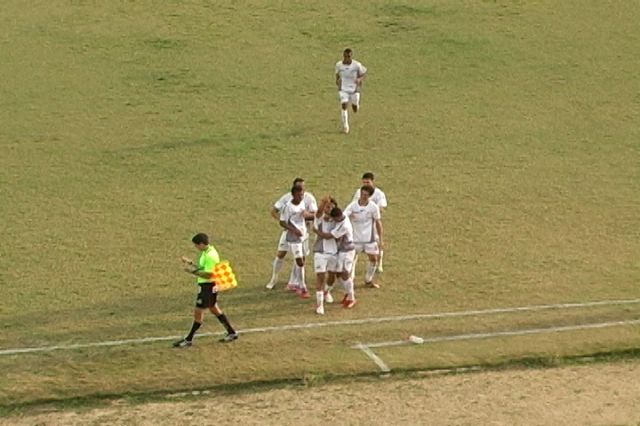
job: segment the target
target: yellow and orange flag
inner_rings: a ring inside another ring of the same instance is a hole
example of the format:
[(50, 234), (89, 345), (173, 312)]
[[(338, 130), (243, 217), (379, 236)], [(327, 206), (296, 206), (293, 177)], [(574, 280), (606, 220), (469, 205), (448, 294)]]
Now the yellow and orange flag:
[(224, 260), (214, 266), (213, 273), (213, 278), (215, 282), (218, 291), (224, 291), (235, 288), (238, 284), (234, 273), (230, 264), (228, 260)]

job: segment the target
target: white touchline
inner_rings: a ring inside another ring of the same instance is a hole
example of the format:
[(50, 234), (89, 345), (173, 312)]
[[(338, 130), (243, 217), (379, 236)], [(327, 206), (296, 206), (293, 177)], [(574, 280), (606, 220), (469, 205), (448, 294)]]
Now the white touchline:
[[(632, 304), (640, 304), (640, 299), (629, 299), (625, 300), (613, 300), (579, 303), (571, 303), (523, 306), (524, 307), (501, 308), (425, 314), (418, 314), (337, 321), (329, 321), (317, 323), (308, 323), (253, 328), (237, 330), (241, 334), (320, 328), (324, 327), (391, 322), (473, 316), (507, 313), (528, 312), (558, 309), (570, 309), (590, 307)], [(69, 350), (96, 347), (103, 347), (122, 346), (136, 344), (168, 341), (184, 337), (180, 335), (171, 335), (173, 336), (148, 337), (70, 344), (62, 344), (49, 346), (18, 348), (0, 349), (0, 355), (12, 355), (54, 351), (59, 350)], [(218, 333), (205, 332), (195, 336), (204, 337), (224, 334)]]
[(366, 345), (359, 344), (353, 347), (357, 348), (363, 351), (367, 356), (373, 360), (383, 373), (387, 373), (391, 371), (389, 367), (385, 364), (383, 360), (377, 355)]
[[(459, 335), (435, 337), (431, 338), (423, 338), (423, 343), (435, 343), (442, 342), (480, 339), (498, 337), (519, 336), (523, 335), (549, 333), (580, 330), (608, 328), (617, 326), (634, 325), (640, 325), (640, 319), (635, 320), (617, 321), (598, 323), (581, 324), (566, 326), (562, 326), (504, 331), (498, 332), (465, 334)], [(355, 345), (351, 347), (357, 349), (361, 349), (361, 345), (370, 348), (376, 348), (397, 346), (410, 345), (414, 345), (414, 343), (408, 340), (393, 341)]]
[[(420, 344), (427, 343), (433, 343), (449, 341), (455, 341), (480, 339), (496, 337), (515, 336), (546, 333), (592, 329), (597, 329), (617, 326), (632, 325), (640, 324), (640, 319), (636, 320), (619, 321), (585, 324), (581, 324), (570, 326), (562, 326), (542, 328), (527, 329), (487, 333), (479, 333), (437, 337), (431, 338), (423, 338)], [(393, 347), (409, 345), (414, 345), (415, 343), (409, 340), (401, 340), (397, 341), (392, 341), (366, 344), (358, 343), (351, 348), (362, 350), (369, 358), (373, 360), (380, 369), (382, 373), (390, 373), (391, 370), (384, 362), (371, 348)], [(453, 370), (445, 369), (444, 372), (450, 372)]]

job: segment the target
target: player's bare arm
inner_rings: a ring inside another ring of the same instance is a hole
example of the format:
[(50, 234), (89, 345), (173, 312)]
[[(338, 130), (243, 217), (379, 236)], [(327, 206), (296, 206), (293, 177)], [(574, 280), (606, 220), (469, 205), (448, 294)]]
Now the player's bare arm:
[(291, 224), (285, 221), (281, 220), (279, 222), (281, 227), (293, 233), (298, 236), (302, 236), (303, 235), (302, 231), (297, 228)]
[(339, 90), (341, 87), (341, 79), (339, 73), (336, 73), (336, 85), (338, 88)]
[(271, 215), (274, 219), (279, 221), (280, 215), (280, 211), (274, 207), (273, 206), (270, 212)]
[(383, 228), (382, 221), (378, 219), (378, 220), (375, 221), (375, 225), (378, 236), (379, 239), (378, 244), (381, 249), (384, 247), (383, 238)]
[(330, 239), (334, 238), (333, 234), (332, 234), (328, 232), (319, 231), (318, 229), (314, 228), (314, 232), (321, 238), (326, 239)]

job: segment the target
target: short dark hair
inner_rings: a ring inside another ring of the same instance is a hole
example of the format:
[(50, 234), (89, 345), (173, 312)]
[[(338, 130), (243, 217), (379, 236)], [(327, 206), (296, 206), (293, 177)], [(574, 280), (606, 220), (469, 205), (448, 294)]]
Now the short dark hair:
[(304, 183), (306, 181), (303, 178), (297, 177), (293, 180), (292, 186), (296, 186), (300, 183)]
[(293, 185), (291, 189), (291, 193), (292, 195), (300, 192), (303, 192), (303, 190), (300, 186), (296, 185)]
[(372, 186), (368, 185), (365, 185), (361, 187), (361, 192), (366, 192), (370, 195), (368, 196), (372, 196), (375, 190)]
[(362, 179), (365, 179), (374, 180), (374, 174), (371, 172), (367, 172), (362, 175)]
[(342, 217), (343, 213), (342, 211), (339, 207), (335, 207), (331, 210), (330, 215), (330, 217), (335, 218), (337, 218)]
[(351, 53), (353, 52), (351, 48), (346, 48), (343, 52), (344, 54)]
[(192, 242), (195, 244), (209, 244), (209, 238), (207, 234), (203, 233), (198, 233), (192, 238)]

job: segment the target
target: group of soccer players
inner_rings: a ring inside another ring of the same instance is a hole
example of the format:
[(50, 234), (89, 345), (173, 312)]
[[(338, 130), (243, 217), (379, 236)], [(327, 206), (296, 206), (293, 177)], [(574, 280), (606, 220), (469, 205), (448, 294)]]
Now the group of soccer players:
[[(305, 257), (309, 255), (309, 232), (316, 234), (313, 246), (316, 280), (316, 314), (325, 314), (324, 303), (333, 303), (332, 291), (336, 277), (344, 288), (343, 307), (348, 308), (355, 306), (354, 276), (358, 253), (364, 252), (368, 259), (364, 280), (366, 286), (380, 288), (374, 281), (376, 271), (382, 272), (383, 234), (381, 211), (387, 204), (385, 194), (375, 186), (373, 173), (365, 173), (362, 178), (362, 187), (357, 190), (351, 203), (342, 210), (335, 199), (329, 196), (323, 198), (319, 207), (312, 194), (305, 191), (304, 180), (300, 178), (295, 179), (290, 193), (284, 195), (273, 205), (272, 214), (283, 229), (273, 264), (272, 278), (265, 287), (273, 289), (287, 253), (291, 252), (295, 260), (287, 288), (305, 299), (310, 297), (305, 278)], [(238, 339), (238, 334), (217, 305), (217, 287), (212, 274), (214, 266), (220, 262), (219, 254), (210, 243), (207, 234), (199, 233), (191, 240), (200, 253), (197, 262), (182, 257), (185, 271), (196, 276), (199, 288), (191, 331), (183, 338), (173, 344), (176, 348), (190, 347), (196, 332), (203, 322), (205, 309), (209, 309), (228, 331), (222, 341), (228, 342)], [(366, 67), (352, 58), (352, 49), (344, 49), (342, 60), (336, 63), (335, 74), (341, 108), (342, 132), (349, 134), (348, 106), (355, 114), (360, 106), (360, 90), (367, 71)]]
[(381, 212), (387, 205), (386, 197), (383, 191), (375, 186), (373, 173), (367, 172), (362, 175), (362, 186), (356, 190), (352, 201), (342, 208), (332, 196), (324, 196), (318, 205), (313, 195), (305, 190), (305, 181), (301, 178), (295, 178), (290, 192), (285, 194), (273, 205), (271, 214), (283, 229), (278, 244), (277, 253), (272, 265), (272, 276), (266, 287), (273, 290), (277, 282), (278, 275), (282, 268), (286, 254), (290, 252), (295, 260), (286, 288), (304, 299), (310, 298), (305, 277), (305, 259), (310, 253), (309, 247), (310, 234), (314, 234), (315, 238), (312, 248), (314, 255), (313, 260), (316, 277), (316, 313), (321, 315), (325, 314), (324, 303), (333, 303), (332, 291), (337, 277), (344, 290), (342, 305), (346, 308), (352, 308), (357, 302), (355, 295), (354, 280), (358, 254), (365, 252), (367, 259), (367, 264), (364, 276), (365, 287), (379, 288), (379, 284), (375, 282), (375, 272), (382, 272), (383, 240), (384, 235)]

